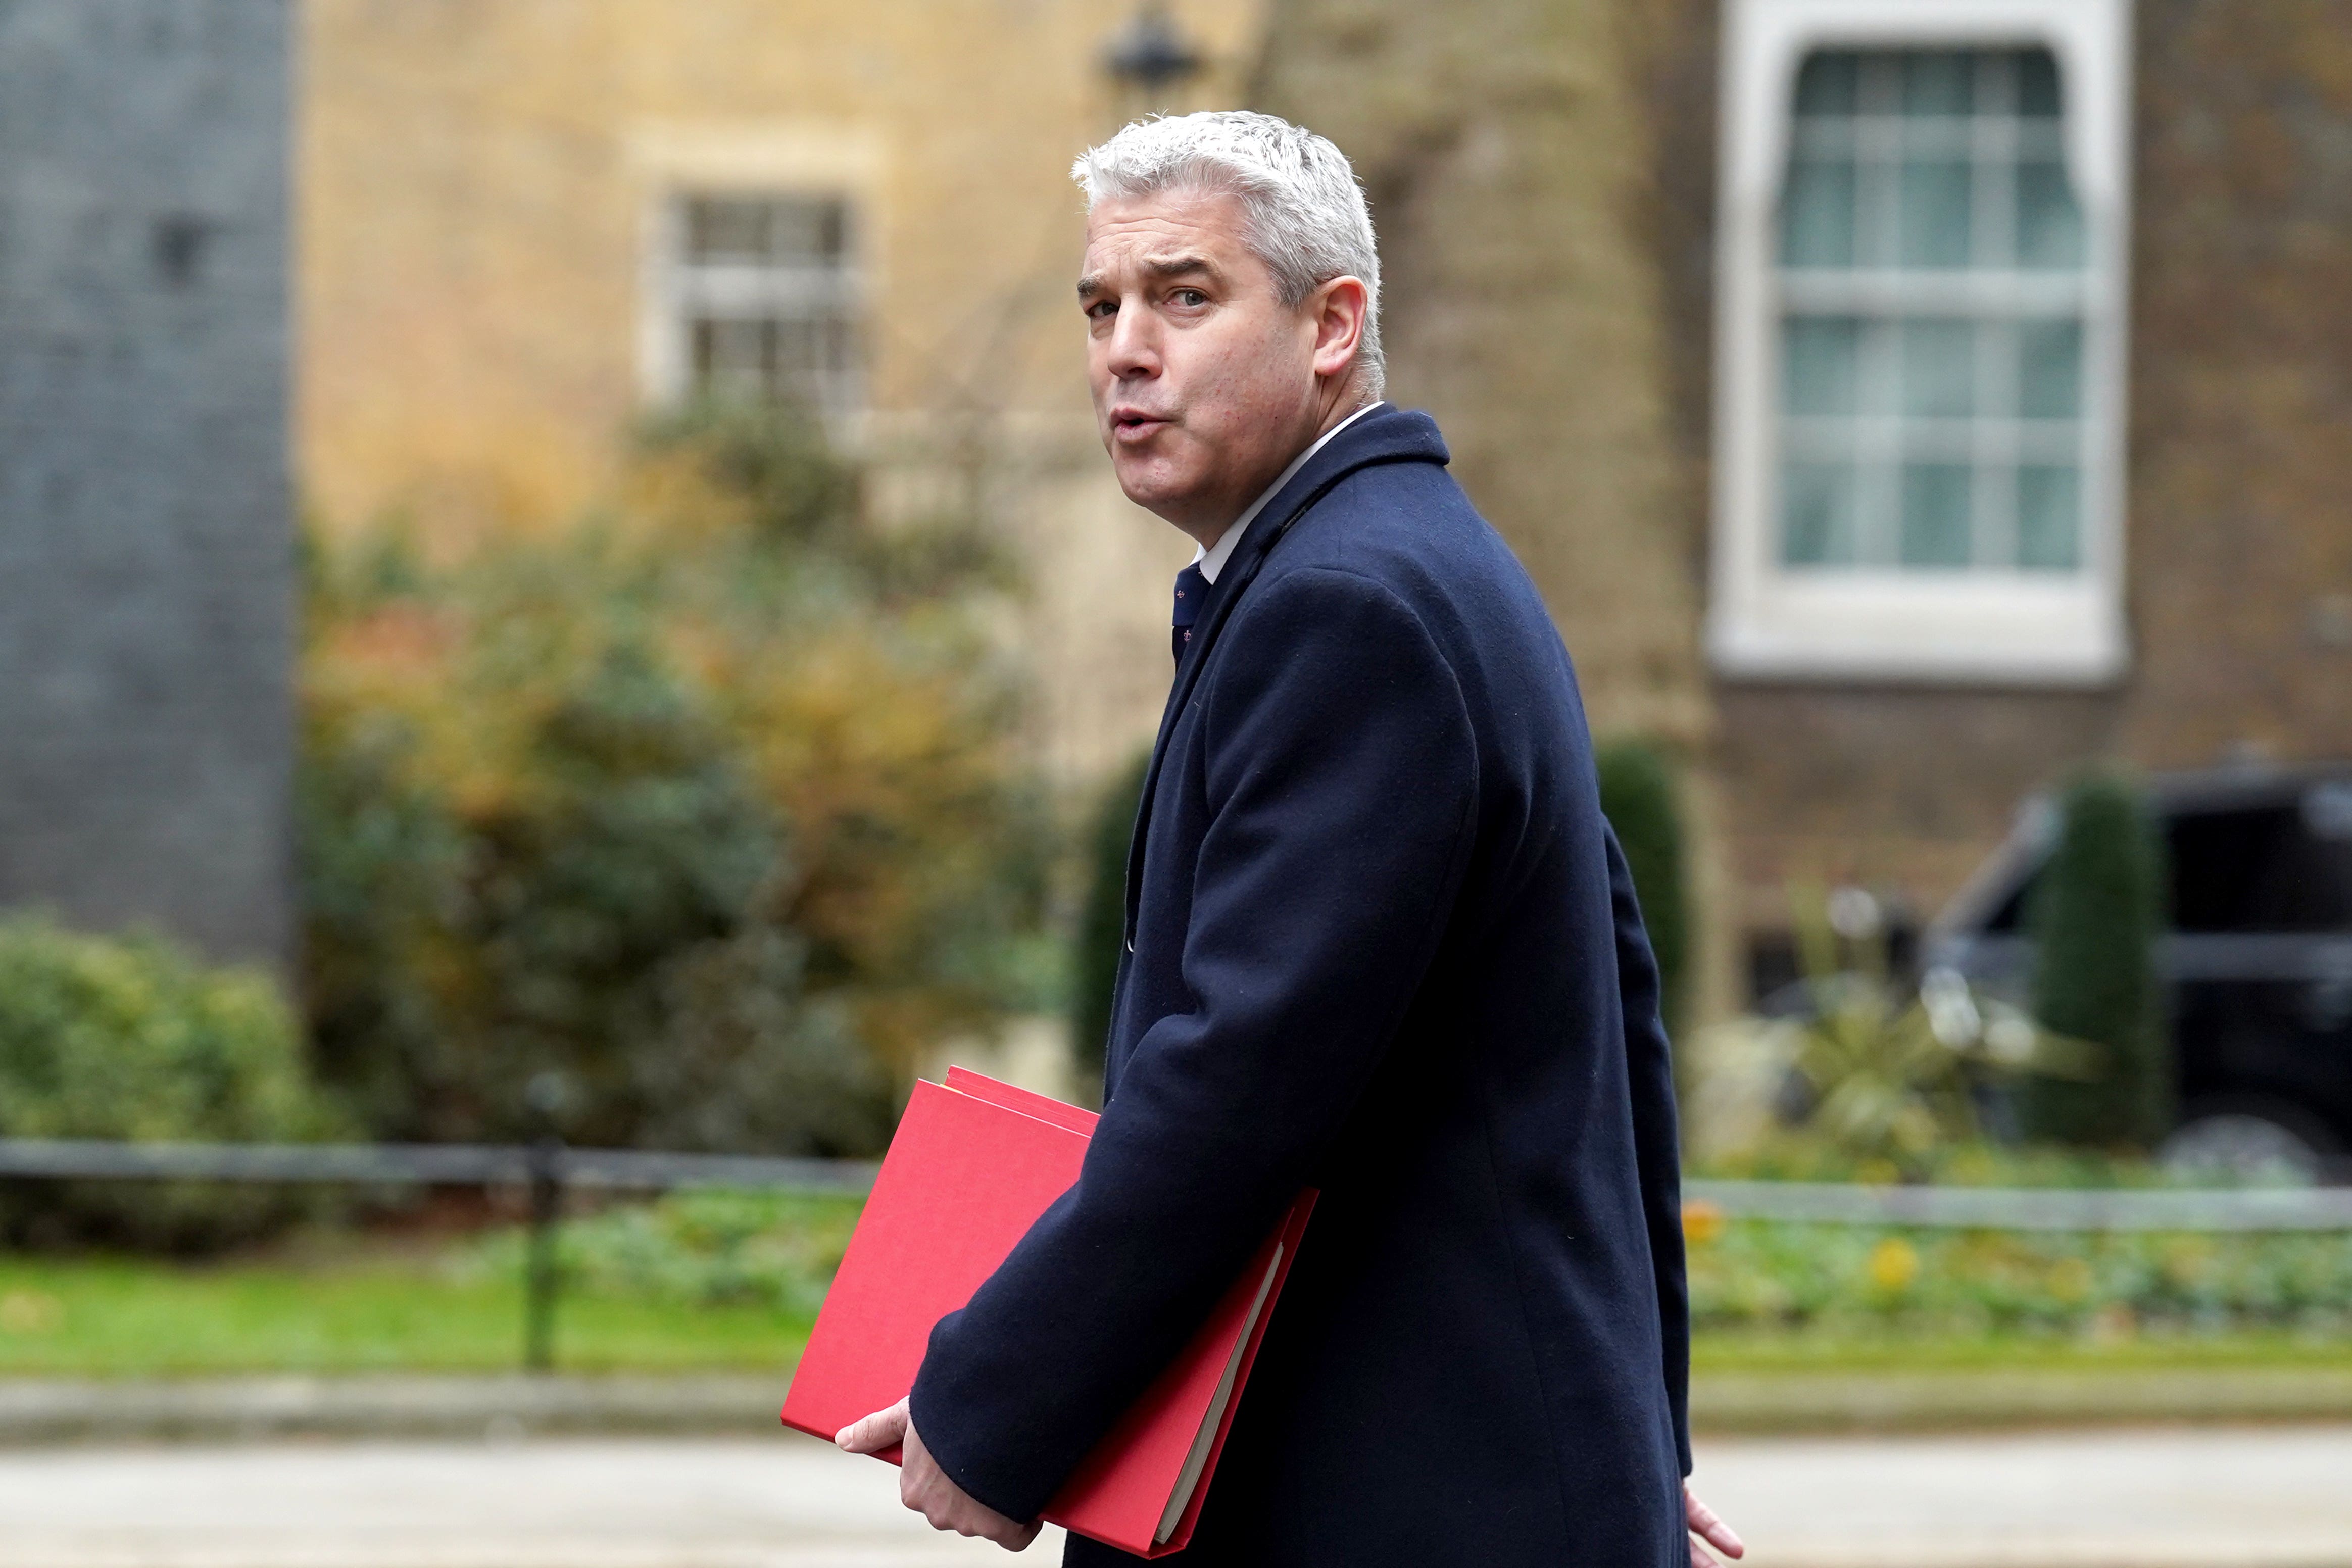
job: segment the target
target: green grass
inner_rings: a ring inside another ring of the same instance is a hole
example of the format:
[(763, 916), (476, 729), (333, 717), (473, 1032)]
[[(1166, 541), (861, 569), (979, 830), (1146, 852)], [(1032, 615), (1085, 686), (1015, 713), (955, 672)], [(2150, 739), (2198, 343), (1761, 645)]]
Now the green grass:
[[(0, 1376), (146, 1376), (273, 1372), (333, 1373), (391, 1371), (495, 1372), (518, 1367), (523, 1331), (520, 1282), (423, 1261), (397, 1263), (250, 1261), (174, 1267), (144, 1259), (0, 1260)], [(795, 1361), (810, 1326), (805, 1319), (751, 1305), (707, 1306), (572, 1291), (563, 1298), (557, 1320), (557, 1365), (571, 1371), (777, 1370)]]
[[(509, 1227), (429, 1239), (377, 1231), (314, 1231), (262, 1252), (199, 1265), (134, 1257), (0, 1255), (0, 1376), (127, 1376), (394, 1371), (499, 1372), (519, 1365), (522, 1328), (521, 1234)], [(1694, 1364), (1700, 1373), (1854, 1373), (1977, 1370), (2137, 1371), (2352, 1367), (2352, 1317), (2297, 1329), (2213, 1317), (2204, 1326), (2115, 1310), (2081, 1322), (2051, 1317), (1969, 1330), (1958, 1313), (1898, 1313), (1868, 1278), (1884, 1238), (1820, 1227), (1737, 1227), (1694, 1247), (1694, 1281), (1704, 1298), (1788, 1279), (1790, 1297), (1833, 1308), (1800, 1320), (1709, 1324), (1695, 1337)], [(567, 1282), (557, 1321), (557, 1365), (573, 1371), (782, 1370), (796, 1359), (858, 1210), (856, 1199), (706, 1193), (583, 1214), (564, 1227)], [(2053, 1268), (2037, 1252), (2017, 1266), (2019, 1247), (1979, 1240), (1925, 1245), (1909, 1293), (1930, 1296), (1943, 1275), (1999, 1262), (2032, 1286)], [(2207, 1281), (2236, 1279), (2202, 1244), (2177, 1259), (2159, 1246), (2148, 1268), (2117, 1279), (2144, 1289), (2158, 1263), (2199, 1264)], [(2269, 1250), (2300, 1259), (2311, 1244), (2288, 1238)]]

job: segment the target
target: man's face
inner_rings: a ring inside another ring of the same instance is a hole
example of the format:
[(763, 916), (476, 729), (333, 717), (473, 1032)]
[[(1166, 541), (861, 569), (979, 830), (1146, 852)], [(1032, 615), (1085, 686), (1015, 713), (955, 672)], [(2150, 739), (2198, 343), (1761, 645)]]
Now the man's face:
[(1090, 214), (1079, 298), (1089, 333), (1088, 374), (1098, 426), (1127, 497), (1208, 543), (1318, 434), (1331, 391), (1318, 376), (1319, 322), (1328, 285), (1295, 308), (1282, 303), (1272, 271), (1243, 242), (1244, 213), (1237, 198), (1222, 194), (1165, 193), (1139, 199), (1104, 199)]

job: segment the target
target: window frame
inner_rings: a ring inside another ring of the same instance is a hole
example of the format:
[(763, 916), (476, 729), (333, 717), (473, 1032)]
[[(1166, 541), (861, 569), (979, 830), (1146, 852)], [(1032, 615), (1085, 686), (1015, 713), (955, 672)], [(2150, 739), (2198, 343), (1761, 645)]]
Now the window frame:
[[(851, 363), (816, 405), (816, 412), (828, 420), (850, 419), (864, 409), (866, 375), (859, 203), (849, 190), (785, 183), (750, 184), (685, 180), (668, 184), (656, 198), (651, 225), (654, 254), (646, 350), (646, 391), (656, 404), (677, 404), (694, 393), (694, 324), (719, 307), (736, 306), (748, 317), (787, 314), (795, 306), (809, 316), (830, 315), (852, 335)], [(751, 262), (719, 264), (696, 261), (689, 254), (689, 214), (696, 202), (804, 203), (835, 206), (844, 229), (837, 268), (780, 268)]]
[[(1714, 669), (1728, 679), (2089, 687), (2115, 682), (2129, 665), (2123, 598), (2123, 493), (2129, 223), (2130, 8), (2127, 0), (1727, 0), (1719, 132), (1714, 519), (1707, 645)], [(2084, 224), (2079, 566), (2071, 572), (2013, 570), (1787, 569), (1779, 552), (1779, 442), (1782, 299), (1777, 247), (1780, 200), (1792, 140), (1797, 71), (1813, 49), (2048, 47), (2060, 64), (2064, 159)]]

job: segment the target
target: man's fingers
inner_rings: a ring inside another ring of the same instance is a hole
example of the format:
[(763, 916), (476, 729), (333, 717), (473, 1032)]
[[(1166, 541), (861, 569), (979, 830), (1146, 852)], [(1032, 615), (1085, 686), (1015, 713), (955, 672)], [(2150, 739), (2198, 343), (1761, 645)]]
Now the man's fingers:
[(843, 1428), (835, 1436), (837, 1446), (849, 1452), (862, 1454), (871, 1453), (901, 1442), (905, 1436), (908, 1422), (908, 1404), (902, 1400), (887, 1409), (874, 1413)]
[(1040, 1526), (1006, 1518), (964, 1492), (938, 1465), (909, 1418), (908, 1403), (904, 1401), (843, 1431), (837, 1440), (845, 1448), (877, 1423), (887, 1423), (887, 1437), (874, 1446), (882, 1447), (892, 1441), (904, 1443), (899, 1494), (904, 1507), (921, 1515), (933, 1529), (987, 1540), (1012, 1552), (1022, 1551), (1034, 1540)]
[(1690, 1541), (1690, 1554), (1692, 1568), (1721, 1568), (1717, 1560), (1696, 1541)]
[(1039, 1525), (1012, 1521), (961, 1493), (941, 1495), (934, 1491), (908, 1505), (922, 1515), (932, 1529), (990, 1541), (1013, 1552), (1026, 1549), (1039, 1532)]
[(1733, 1558), (1744, 1557), (1744, 1544), (1735, 1531), (1688, 1489), (1687, 1484), (1685, 1489), (1687, 1527), (1691, 1532), (1702, 1537), (1710, 1544)]

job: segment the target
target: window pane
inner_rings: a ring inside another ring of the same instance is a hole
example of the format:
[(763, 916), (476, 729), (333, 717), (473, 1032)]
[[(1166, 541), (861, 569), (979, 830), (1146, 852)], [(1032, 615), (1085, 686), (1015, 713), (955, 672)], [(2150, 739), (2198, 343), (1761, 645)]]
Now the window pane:
[(807, 363), (810, 336), (816, 324), (801, 319), (753, 318), (706, 318), (694, 321), (690, 335), (694, 380), (698, 393), (728, 398), (764, 399), (784, 395), (804, 395), (813, 390), (803, 372)]
[(1975, 57), (1959, 51), (1914, 51), (1902, 56), (1902, 107), (1906, 116), (1967, 116), (1972, 110), (1971, 80)]
[(1851, 465), (1790, 462), (1783, 469), (1783, 561), (1790, 565), (1851, 564), (1855, 555), (1855, 474)]
[(2081, 413), (2081, 365), (2082, 329), (2078, 320), (2026, 321), (2020, 326), (2019, 414), (2030, 418), (2074, 418)]
[[(2074, 423), (2085, 416), (2084, 326), (2078, 316), (2054, 317), (2043, 286), (2011, 287), (2011, 268), (2079, 272), (2087, 260), (2087, 220), (2066, 175), (2060, 126), (2065, 81), (2052, 48), (1816, 50), (1797, 71), (1793, 127), (1778, 236), (1791, 302), (1781, 321), (1780, 555), (1786, 566), (1880, 565), (1919, 571), (2011, 570), (2079, 571), (2086, 547)], [(1866, 274), (1885, 268), (1915, 275), (1897, 291), (1850, 292), (1835, 273)]]
[(2029, 569), (2071, 570), (2079, 566), (2079, 482), (2077, 470), (2071, 467), (2031, 465), (2019, 468), (2017, 507), (2019, 566)]
[(1851, 117), (1856, 111), (1860, 57), (1850, 51), (1821, 51), (1808, 57), (1800, 72), (1796, 92), (1796, 112), (1801, 116)]
[(2084, 260), (2084, 236), (2082, 217), (2062, 163), (2053, 161), (2021, 162), (2016, 172), (2018, 264), (2032, 269), (2062, 269), (2080, 267)]
[(702, 263), (760, 259), (767, 251), (767, 205), (764, 202), (718, 198), (697, 198), (687, 203), (687, 248), (689, 260)]
[(2059, 73), (2054, 57), (2046, 48), (2021, 51), (2018, 57), (2018, 109), (2021, 115), (2033, 118), (2054, 118), (2061, 114), (2061, 95)]
[(1913, 567), (1965, 567), (1970, 563), (1970, 469), (1964, 465), (1913, 463), (1903, 468), (1900, 562)]
[(1855, 172), (1852, 162), (1803, 160), (1792, 165), (1783, 205), (1782, 261), (1791, 267), (1842, 268), (1853, 265), (1854, 248)]
[(845, 205), (835, 200), (759, 197), (692, 197), (686, 202), (686, 252), (689, 263), (747, 265), (820, 265), (839, 263), (845, 247)]
[(772, 350), (769, 323), (759, 320), (707, 319), (695, 322), (696, 367), (706, 378), (718, 383), (737, 383), (745, 379), (761, 380)]
[(1846, 415), (1857, 410), (1857, 374), (1860, 323), (1856, 319), (1791, 317), (1784, 326), (1784, 394), (1789, 412), (1809, 415)]
[(1912, 160), (1902, 165), (1899, 191), (1900, 261), (1907, 268), (1958, 268), (1968, 266), (1970, 253), (1970, 168), (1967, 163), (1943, 160)]
[(1966, 416), (1975, 410), (1975, 329), (1966, 321), (1913, 320), (1902, 323), (1903, 411), (1910, 415), (1936, 417)]

